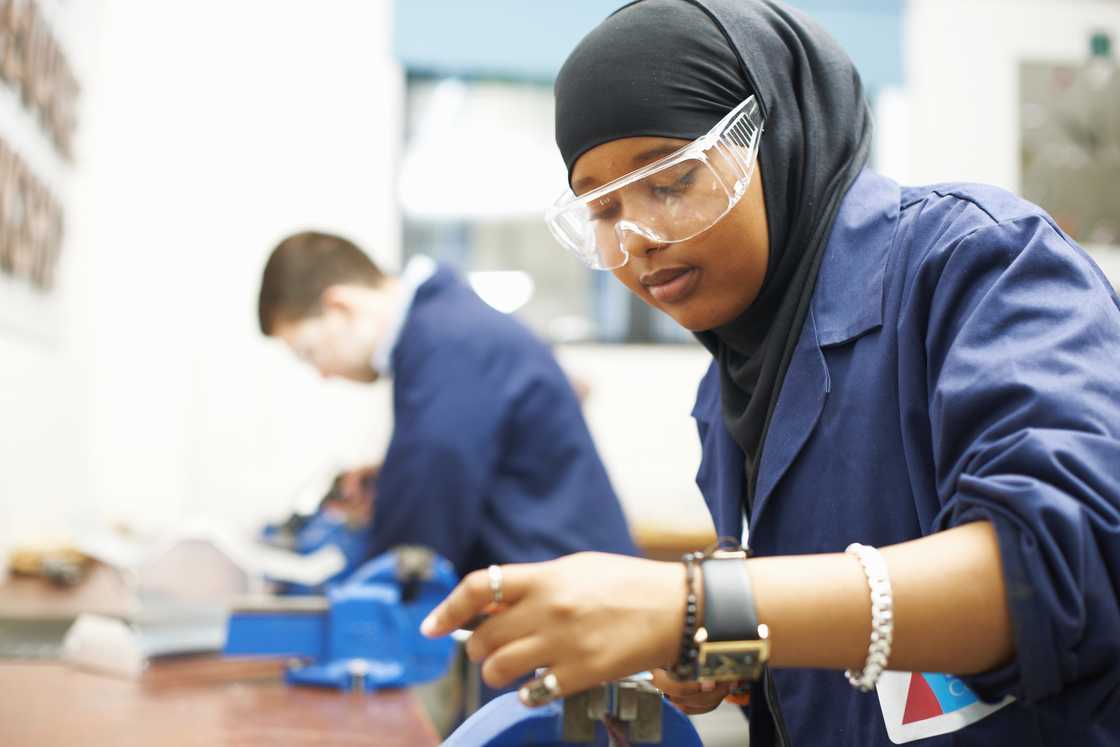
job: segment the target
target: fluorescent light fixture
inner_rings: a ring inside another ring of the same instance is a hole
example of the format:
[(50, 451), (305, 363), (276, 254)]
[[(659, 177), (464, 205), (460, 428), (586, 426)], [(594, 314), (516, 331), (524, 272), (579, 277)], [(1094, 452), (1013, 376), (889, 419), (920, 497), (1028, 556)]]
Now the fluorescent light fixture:
[(417, 118), (415, 132), (402, 157), (397, 193), (403, 213), (413, 218), (435, 220), (492, 220), (538, 218), (567, 179), (566, 170), (553, 142), (552, 90), (531, 91), (499, 84), (467, 84), (457, 80), (444, 80), (435, 85)]
[(512, 313), (526, 304), (532, 296), (535, 288), (532, 278), (528, 273), (521, 271), (480, 271), (468, 273), (468, 280), (475, 292), (490, 306), (504, 313)]

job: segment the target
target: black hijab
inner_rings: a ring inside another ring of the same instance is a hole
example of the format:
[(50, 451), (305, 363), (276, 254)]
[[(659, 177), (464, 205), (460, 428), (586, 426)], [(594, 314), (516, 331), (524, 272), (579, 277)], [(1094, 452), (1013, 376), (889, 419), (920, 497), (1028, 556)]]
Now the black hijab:
[(762, 443), (812, 297), (819, 265), (840, 201), (867, 161), (873, 125), (859, 76), (849, 58), (826, 32), (802, 14), (774, 0), (638, 0), (619, 9), (586, 36), (567, 59), (556, 81), (556, 138), (570, 175), (578, 157), (597, 145), (623, 137), (654, 136), (693, 139), (707, 132), (719, 119), (753, 92), (766, 119), (760, 146), (760, 164), (769, 228), (769, 263), (764, 283), (754, 303), (739, 317), (722, 326), (696, 335), (719, 363), (722, 413), (726, 426), (746, 456), (748, 501), (752, 500)]

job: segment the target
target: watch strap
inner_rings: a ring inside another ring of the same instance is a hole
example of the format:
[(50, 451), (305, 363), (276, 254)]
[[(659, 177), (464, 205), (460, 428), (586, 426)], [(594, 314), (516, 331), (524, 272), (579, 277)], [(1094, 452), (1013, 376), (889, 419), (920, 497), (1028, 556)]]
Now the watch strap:
[(709, 557), (700, 562), (704, 596), (703, 626), (707, 633), (707, 641), (759, 640), (759, 622), (749, 574), (743, 553), (737, 553), (729, 557)]

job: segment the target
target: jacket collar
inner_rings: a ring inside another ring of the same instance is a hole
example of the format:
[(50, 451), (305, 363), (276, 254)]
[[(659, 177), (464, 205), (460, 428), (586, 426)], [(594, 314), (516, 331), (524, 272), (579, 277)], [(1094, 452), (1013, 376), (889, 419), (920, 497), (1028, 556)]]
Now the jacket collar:
[(813, 305), (818, 344), (823, 347), (845, 343), (881, 325), (884, 281), (885, 260), (892, 244), (899, 217), (900, 189), (896, 183), (869, 170), (865, 169), (851, 186), (838, 211), (818, 276)]
[(752, 529), (756, 526), (778, 483), (794, 461), (817, 425), (831, 387), (827, 363), (821, 348), (846, 342), (882, 325), (885, 258), (892, 244), (898, 220), (900, 191), (896, 183), (865, 169), (849, 190), (838, 211), (819, 272), (811, 309), (806, 319), (787, 371), (764, 444), (755, 499), (748, 522)]
[(388, 333), (375, 350), (372, 357), (372, 366), (381, 376), (388, 377), (392, 376), (392, 353), (398, 342), (407, 317), (419, 288), (437, 272), (436, 262), (425, 255), (417, 255), (410, 260), (399, 277), (400, 291), (395, 318)]

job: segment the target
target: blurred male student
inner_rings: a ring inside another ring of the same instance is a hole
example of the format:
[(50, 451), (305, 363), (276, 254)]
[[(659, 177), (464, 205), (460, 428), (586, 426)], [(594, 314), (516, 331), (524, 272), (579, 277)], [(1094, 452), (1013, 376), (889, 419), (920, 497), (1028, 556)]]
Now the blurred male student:
[(299, 358), (327, 377), (337, 376), (360, 382), (392, 378), (394, 430), (377, 479), (369, 556), (403, 543), (425, 544), (449, 559), (461, 574), (493, 564), (544, 560), (583, 550), (636, 554), (619, 502), (593, 443), (572, 387), (547, 347), (516, 320), (487, 306), (453, 270), (426, 257), (413, 258), (398, 277), (382, 272), (361, 249), (347, 239), (327, 233), (303, 232), (284, 239), (273, 251), (264, 270), (259, 299), (259, 319), (263, 334), (281, 339)]

